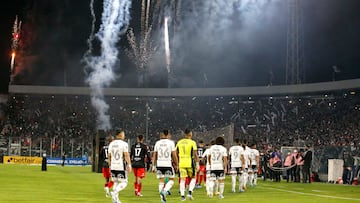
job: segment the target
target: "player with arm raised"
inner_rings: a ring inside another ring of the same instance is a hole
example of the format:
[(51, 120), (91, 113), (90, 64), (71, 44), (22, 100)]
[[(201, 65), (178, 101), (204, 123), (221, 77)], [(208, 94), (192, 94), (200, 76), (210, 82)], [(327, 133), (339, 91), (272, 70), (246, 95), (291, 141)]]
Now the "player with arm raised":
[[(161, 203), (166, 203), (166, 196), (167, 192), (171, 189), (174, 183), (175, 172), (174, 168), (177, 169), (178, 158), (177, 158), (175, 145), (173, 141), (168, 139), (168, 134), (169, 134), (168, 130), (164, 130), (160, 135), (160, 139), (155, 143), (153, 157), (153, 171), (157, 173), (157, 177), (159, 180), (159, 187), (158, 187), (161, 199)], [(166, 186), (164, 182), (166, 176), (170, 179), (166, 184)], [(175, 162), (174, 167), (172, 166)]]
[(102, 173), (105, 180), (105, 185), (104, 189), (106, 194), (106, 197), (111, 197), (109, 189), (113, 186), (114, 182), (111, 180), (110, 179), (111, 175), (109, 166), (108, 153), (108, 149), (109, 145), (113, 140), (113, 136), (109, 135), (106, 139), (106, 144), (103, 146), (101, 151), (100, 154), (101, 159), (103, 159), (102, 169)]
[(230, 146), (229, 152), (230, 168), (230, 172), (232, 179), (232, 192), (235, 192), (237, 177), (239, 180), (239, 191), (242, 191), (241, 184), (241, 175), (244, 170), (245, 170), (245, 166), (244, 151), (241, 145), (240, 146), (240, 141), (237, 137), (237, 139), (235, 139), (235, 143), (231, 148)]
[(145, 161), (146, 159), (150, 159), (150, 151), (148, 146), (143, 143), (144, 137), (143, 135), (138, 135), (137, 137), (137, 141), (133, 146), (132, 144), (130, 156), (131, 158), (132, 166), (135, 178), (134, 183), (134, 187), (135, 195), (138, 196), (144, 196), (141, 194), (142, 184), (142, 180), (145, 176)]
[[(192, 194), (195, 187), (196, 181), (195, 175), (196, 173), (199, 169), (199, 163), (197, 151), (197, 147), (196, 143), (192, 138), (192, 134), (191, 130), (187, 129), (185, 131), (185, 138), (179, 140), (176, 146), (176, 147), (178, 154), (179, 160), (180, 182), (180, 189), (181, 197), (182, 201), (185, 201), (185, 182), (187, 177), (190, 177), (191, 179), (189, 186), (188, 193), (187, 197), (192, 200), (193, 200), (193, 196)], [(195, 162), (195, 167), (194, 164), (194, 160)]]
[(219, 182), (219, 189), (220, 187), (219, 194), (219, 198), (222, 199), (224, 198), (223, 194), (224, 190), (224, 184), (225, 176), (227, 172), (227, 149), (223, 146), (225, 142), (224, 138), (222, 137), (217, 137), (215, 141), (215, 145), (211, 146), (209, 150), (210, 153), (208, 157), (208, 161), (210, 165), (211, 172), (210, 179), (210, 183), (209, 187), (210, 191), (210, 197), (213, 197), (213, 193), (214, 183), (217, 179)]
[[(132, 168), (129, 154), (129, 150), (128, 143), (124, 141), (125, 137), (125, 132), (123, 131), (117, 130), (116, 134), (116, 139), (109, 144), (108, 153), (109, 160), (109, 164), (111, 172), (112, 179), (114, 182), (113, 191), (109, 193), (111, 194), (113, 203), (120, 203), (119, 197), (118, 196), (120, 191), (124, 190), (126, 187), (128, 183), (128, 179), (127, 174), (131, 172)], [(126, 162), (125, 164), (124, 162), (124, 158)]]
[(252, 185), (256, 186), (257, 184), (257, 174), (259, 166), (260, 159), (260, 155), (258, 150), (256, 148), (256, 144), (253, 144), (249, 147), (251, 148), (250, 152), (251, 168), (251, 172), (249, 171), (250, 184), (252, 187)]

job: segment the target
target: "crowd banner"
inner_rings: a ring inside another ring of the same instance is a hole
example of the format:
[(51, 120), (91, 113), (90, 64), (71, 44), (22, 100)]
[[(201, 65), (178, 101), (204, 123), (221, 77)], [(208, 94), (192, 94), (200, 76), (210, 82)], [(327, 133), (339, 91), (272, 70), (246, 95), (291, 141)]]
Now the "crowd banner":
[(3, 159), (3, 163), (6, 164), (19, 164), (36, 165), (40, 165), (42, 161), (42, 157), (38, 157), (22, 156), (4, 156)]
[[(66, 165), (88, 165), (89, 163), (87, 159), (77, 158), (67, 158), (66, 157), (64, 165), (65, 164)], [(60, 158), (47, 158), (47, 164), (52, 165), (61, 165), (62, 163), (62, 159)]]

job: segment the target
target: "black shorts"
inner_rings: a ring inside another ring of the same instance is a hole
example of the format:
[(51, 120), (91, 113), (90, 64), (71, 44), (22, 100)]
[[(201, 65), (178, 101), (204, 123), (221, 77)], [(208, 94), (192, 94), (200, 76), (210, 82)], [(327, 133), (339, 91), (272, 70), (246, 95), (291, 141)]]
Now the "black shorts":
[(123, 170), (111, 170), (111, 177), (114, 179), (123, 180), (127, 180), (127, 172)]
[(219, 180), (224, 179), (225, 179), (225, 175), (224, 170), (211, 170), (210, 175), (210, 179), (214, 180), (216, 179), (221, 179)]
[(232, 174), (236, 174), (238, 175), (242, 174), (242, 167), (233, 167), (230, 169), (230, 173)]
[(166, 177), (173, 178), (175, 177), (175, 172), (173, 167), (157, 167), (157, 173), (156, 171), (157, 177), (158, 178), (162, 178)]
[(252, 172), (257, 173), (258, 170), (257, 165), (252, 165), (251, 168), (252, 168)]

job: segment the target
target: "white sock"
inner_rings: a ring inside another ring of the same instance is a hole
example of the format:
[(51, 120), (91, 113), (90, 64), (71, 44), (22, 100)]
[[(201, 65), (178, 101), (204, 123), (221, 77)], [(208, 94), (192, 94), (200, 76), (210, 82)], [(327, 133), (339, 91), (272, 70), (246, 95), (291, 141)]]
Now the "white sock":
[(180, 190), (181, 196), (184, 196), (185, 194), (185, 180), (181, 179), (180, 182)]
[(193, 192), (194, 189), (196, 184), (196, 179), (194, 178), (192, 178), (189, 184), (189, 191)]
[(243, 173), (240, 177), (240, 181), (241, 179), (240, 184), (239, 186), (241, 190), (244, 186), (245, 180), (245, 173)]
[(165, 192), (169, 191), (172, 187), (174, 183), (174, 181), (173, 180), (169, 180), (166, 184), (164, 190)]
[(164, 182), (159, 182), (159, 187), (158, 185), (159, 193), (163, 190), (164, 186)]
[(248, 174), (246, 173), (244, 173), (244, 181), (243, 186), (246, 187), (248, 179)]
[(230, 177), (232, 177), (232, 191), (235, 191), (236, 183), (236, 175), (234, 174)]
[(238, 176), (239, 186), (239, 190), (243, 189), (242, 188), (243, 180), (243, 174)]
[(211, 182), (207, 180), (205, 183), (207, 195), (209, 192), (209, 182)]
[(122, 182), (118, 184), (117, 183), (116, 187), (113, 188), (113, 190), (116, 194), (117, 193), (125, 189), (127, 185), (127, 182)]
[(214, 193), (214, 188), (215, 182), (213, 181), (208, 181), (209, 193), (212, 194)]
[(254, 176), (254, 183), (256, 186), (257, 182), (257, 173), (255, 173)]
[(253, 183), (254, 178), (254, 174), (253, 173), (249, 175), (249, 182), (251, 186)]
[(216, 193), (220, 192), (219, 191), (219, 184), (218, 180), (215, 180), (215, 183), (214, 188)]
[(222, 182), (223, 183), (219, 183), (220, 193), (222, 195), (224, 191), (224, 183)]
[(112, 191), (114, 191), (116, 187), (117, 187), (119, 183), (114, 181), (113, 187), (111, 188), (113, 188)]

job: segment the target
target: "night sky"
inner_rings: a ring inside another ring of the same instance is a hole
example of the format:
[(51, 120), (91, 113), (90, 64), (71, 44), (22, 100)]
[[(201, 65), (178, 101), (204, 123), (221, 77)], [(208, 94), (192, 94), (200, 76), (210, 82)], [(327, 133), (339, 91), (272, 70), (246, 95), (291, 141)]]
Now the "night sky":
[[(183, 0), (181, 15), (177, 29), (171, 32), (172, 66), (174, 72), (173, 87), (220, 87), (268, 85), (271, 70), (274, 76), (272, 84), (284, 84), (285, 78), (287, 7), (285, 0), (262, 0), (266, 3), (257, 8), (244, 9), (241, 13), (233, 12), (233, 8), (213, 8), (212, 13), (201, 8), (204, 1), (194, 0), (192, 5), (187, 5), (192, 1)], [(90, 33), (91, 19), (88, 0), (9, 0), (2, 2), (0, 22), (0, 92), (6, 93), (9, 76), (12, 25), (17, 14), (23, 23), (20, 47), (17, 60), (18, 73), (14, 79), (14, 84), (41, 85), (56, 85), (85, 86), (85, 78), (84, 65), (81, 60), (87, 48), (86, 41)], [(342, 71), (336, 74), (335, 80), (360, 78), (360, 0), (303, 0), (304, 18), (304, 45), (306, 82), (332, 81), (333, 77), (333, 66), (337, 66)], [(147, 67), (149, 71), (147, 77), (145, 87), (167, 87), (167, 77), (162, 38), (162, 22), (153, 24), (152, 40), (157, 47), (156, 52)], [(116, 87), (139, 87), (138, 76), (134, 62), (122, 51), (129, 47), (125, 36), (123, 36), (118, 46), (120, 51), (120, 62), (115, 71), (119, 79), (112, 85)], [(132, 20), (130, 25), (138, 37), (140, 26), (140, 0), (134, 0), (131, 14)], [(102, 2), (95, 0), (96, 15), (100, 19)], [(164, 2), (160, 11), (164, 13), (171, 6)]]

